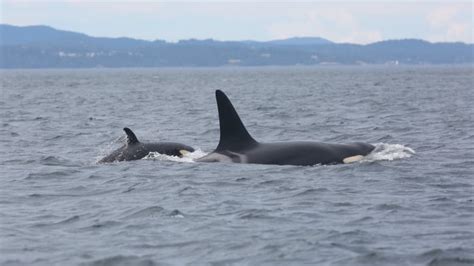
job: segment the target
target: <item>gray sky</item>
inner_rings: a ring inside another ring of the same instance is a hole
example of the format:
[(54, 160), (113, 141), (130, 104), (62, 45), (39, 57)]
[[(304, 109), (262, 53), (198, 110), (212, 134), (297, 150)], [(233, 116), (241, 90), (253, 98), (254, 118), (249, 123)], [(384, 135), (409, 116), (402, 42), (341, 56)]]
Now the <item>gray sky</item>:
[(58, 0), (54, 1), (36, 0), (0, 0), (1, 23), (17, 25), (48, 25), (60, 29), (80, 32), (95, 36), (118, 37), (124, 36), (150, 40), (160, 39), (171, 41), (193, 38), (203, 39), (210, 38), (221, 40), (267, 40), (301, 36), (317, 36), (338, 42), (367, 43), (389, 39), (417, 38), (432, 41), (459, 41), (473, 43), (474, 22), (473, 17), (474, 10), (472, 1), (382, 1), (361, 1), (355, 0), (337, 1), (237, 1), (158, 1), (104, 0), (100, 1), (82, 0)]

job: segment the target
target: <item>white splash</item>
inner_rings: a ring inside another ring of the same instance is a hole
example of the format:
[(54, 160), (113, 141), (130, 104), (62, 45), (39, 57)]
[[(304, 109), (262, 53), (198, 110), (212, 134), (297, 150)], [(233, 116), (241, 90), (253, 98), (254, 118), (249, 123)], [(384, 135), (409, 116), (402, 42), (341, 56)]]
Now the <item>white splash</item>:
[(197, 149), (193, 152), (187, 153), (182, 156), (183, 157), (173, 156), (168, 155), (157, 153), (159, 152), (151, 152), (145, 157), (142, 159), (151, 160), (170, 161), (181, 162), (194, 163), (195, 161), (194, 160), (202, 157), (206, 155), (207, 155), (207, 153), (199, 149)]
[(390, 161), (400, 159), (409, 158), (417, 153), (412, 149), (406, 146), (399, 144), (376, 143), (378, 144), (374, 144), (375, 148), (371, 153), (364, 157), (365, 158), (359, 162), (366, 162), (383, 161), (381, 160)]
[(94, 157), (95, 161), (93, 161), (97, 164), (100, 160), (108, 155), (117, 149), (117, 143), (119, 143), (123, 145), (126, 141), (126, 136), (120, 136), (106, 144), (106, 146), (100, 147), (98, 154)]

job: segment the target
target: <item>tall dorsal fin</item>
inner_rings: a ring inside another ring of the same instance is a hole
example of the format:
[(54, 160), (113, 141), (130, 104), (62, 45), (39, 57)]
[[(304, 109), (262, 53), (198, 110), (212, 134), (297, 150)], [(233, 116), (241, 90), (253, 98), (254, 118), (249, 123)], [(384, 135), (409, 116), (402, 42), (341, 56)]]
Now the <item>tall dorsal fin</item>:
[(219, 118), (220, 128), (220, 140), (218, 145), (215, 151), (222, 150), (226, 150), (237, 151), (243, 148), (245, 148), (258, 143), (254, 140), (248, 132), (245, 127), (237, 113), (232, 104), (226, 95), (221, 90), (216, 90), (216, 99), (218, 107)]
[(127, 136), (127, 143), (128, 145), (133, 144), (139, 143), (138, 139), (137, 138), (131, 129), (127, 128), (122, 129), (124, 130)]

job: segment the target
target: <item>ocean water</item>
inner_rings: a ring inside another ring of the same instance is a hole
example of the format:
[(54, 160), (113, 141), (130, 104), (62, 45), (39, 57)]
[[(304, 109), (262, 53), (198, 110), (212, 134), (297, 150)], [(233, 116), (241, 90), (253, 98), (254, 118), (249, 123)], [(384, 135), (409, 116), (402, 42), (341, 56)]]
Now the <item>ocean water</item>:
[[(371, 265), (474, 265), (474, 259), (474, 89), (473, 67), (421, 67), (360, 67), (173, 69), (18, 70), (1, 71), (0, 125), (0, 265)], [(270, 142), (296, 140), (309, 140), (339, 143), (358, 141), (373, 143), (378, 148), (360, 163), (311, 167), (213, 163), (196, 163), (192, 160), (214, 150), (219, 138), (217, 110), (214, 95), (216, 89), (224, 90), (232, 101), (251, 134), (259, 141)], [(193, 146), (199, 150), (182, 159), (153, 154), (142, 160), (98, 165), (97, 160), (122, 144), (124, 140), (123, 127), (130, 127), (142, 141), (177, 141)]]

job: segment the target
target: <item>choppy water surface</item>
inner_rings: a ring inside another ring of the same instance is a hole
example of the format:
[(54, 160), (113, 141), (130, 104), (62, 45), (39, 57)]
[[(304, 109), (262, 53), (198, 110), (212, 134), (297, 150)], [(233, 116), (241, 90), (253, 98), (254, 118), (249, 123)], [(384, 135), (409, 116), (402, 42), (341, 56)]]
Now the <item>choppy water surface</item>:
[[(175, 69), (0, 71), (1, 83), (0, 116), (1, 169), (0, 188), (0, 265), (290, 265), (313, 264), (340, 265), (474, 265), (474, 233), (473, 178), (474, 152), (473, 69), (468, 67), (333, 67), (319, 68)], [(224, 90), (233, 102), (252, 135), (259, 141), (311, 140), (338, 143), (361, 141), (377, 144), (377, 151), (363, 162), (354, 164), (311, 167), (193, 163), (193, 159), (213, 150), (218, 141), (218, 123), (214, 92), (217, 88)], [(200, 149), (182, 160), (154, 154), (145, 160), (98, 165), (96, 160), (122, 144), (124, 126), (131, 127), (142, 141), (178, 141)]]

